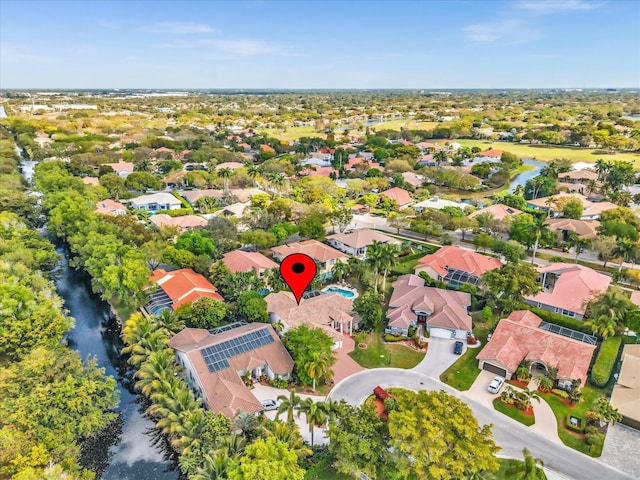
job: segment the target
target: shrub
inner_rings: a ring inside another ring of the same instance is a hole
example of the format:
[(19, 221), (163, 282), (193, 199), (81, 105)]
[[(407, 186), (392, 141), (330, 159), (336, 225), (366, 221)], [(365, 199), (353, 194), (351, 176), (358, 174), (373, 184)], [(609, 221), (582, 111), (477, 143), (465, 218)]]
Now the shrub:
[(268, 379), (268, 383), (275, 388), (282, 389), (286, 389), (288, 386), (289, 382), (287, 379), (281, 378), (275, 378), (271, 379)]
[(189, 208), (183, 208), (172, 210), (164, 210), (160, 213), (164, 213), (172, 217), (176, 217), (193, 214), (193, 210), (190, 206)]
[(589, 334), (593, 333), (590, 327), (586, 326), (582, 321), (570, 318), (562, 315), (547, 311), (534, 307), (528, 307), (529, 310), (539, 316), (543, 321), (566, 327), (584, 333)]
[(552, 393), (559, 397), (563, 399), (568, 399), (569, 395), (568, 392), (562, 389), (560, 389), (554, 388), (553, 390), (552, 388)]
[(399, 335), (385, 334), (384, 336), (384, 340), (387, 342), (396, 342), (401, 341), (406, 339), (406, 337)]
[(596, 387), (605, 387), (609, 381), (614, 366), (617, 359), (621, 343), (621, 337), (611, 337), (604, 340), (600, 346), (600, 350), (591, 371), (591, 381)]
[(585, 421), (583, 418), (577, 417), (573, 417), (578, 419), (578, 424), (579, 425), (575, 426), (571, 423), (571, 419), (572, 415), (568, 415), (566, 416), (565, 417), (565, 426), (568, 430), (573, 431), (577, 433), (583, 433), (585, 430)]

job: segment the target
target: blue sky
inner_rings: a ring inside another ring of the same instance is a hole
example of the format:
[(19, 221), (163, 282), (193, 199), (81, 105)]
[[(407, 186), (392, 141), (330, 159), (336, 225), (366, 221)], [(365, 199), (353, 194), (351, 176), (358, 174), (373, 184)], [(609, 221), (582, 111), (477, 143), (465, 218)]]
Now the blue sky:
[(525, 0), (513, 2), (473, 1), (272, 1), (225, 2), (219, 1), (60, 1), (0, 0), (0, 88), (527, 88), (550, 87), (640, 87), (640, 0)]

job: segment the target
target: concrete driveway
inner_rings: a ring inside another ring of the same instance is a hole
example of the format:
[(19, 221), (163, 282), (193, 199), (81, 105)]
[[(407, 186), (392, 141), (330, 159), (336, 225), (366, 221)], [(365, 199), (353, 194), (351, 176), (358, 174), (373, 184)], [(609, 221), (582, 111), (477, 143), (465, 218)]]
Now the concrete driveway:
[[(453, 353), (454, 344), (455, 340), (451, 339), (429, 337), (427, 352), (424, 358), (417, 366), (411, 370), (437, 379), (451, 365), (460, 357)], [(466, 350), (467, 346), (465, 344), (463, 348), (463, 354)]]
[[(485, 370), (482, 370), (468, 391), (464, 392), (467, 397), (471, 398), (480, 404), (490, 409), (494, 409), (492, 403), (497, 395), (488, 392), (487, 388), (492, 379), (497, 375), (493, 373)], [(501, 392), (506, 387), (502, 386)]]

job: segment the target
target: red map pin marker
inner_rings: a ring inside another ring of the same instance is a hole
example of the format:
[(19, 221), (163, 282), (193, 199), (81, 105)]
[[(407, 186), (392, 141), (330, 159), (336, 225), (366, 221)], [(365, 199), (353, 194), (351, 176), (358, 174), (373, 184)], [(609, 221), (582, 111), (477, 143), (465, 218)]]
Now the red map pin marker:
[(295, 253), (284, 258), (280, 266), (280, 273), (285, 282), (290, 288), (294, 295), (298, 304), (299, 304), (303, 293), (315, 277), (317, 270), (316, 262), (308, 255), (299, 253)]

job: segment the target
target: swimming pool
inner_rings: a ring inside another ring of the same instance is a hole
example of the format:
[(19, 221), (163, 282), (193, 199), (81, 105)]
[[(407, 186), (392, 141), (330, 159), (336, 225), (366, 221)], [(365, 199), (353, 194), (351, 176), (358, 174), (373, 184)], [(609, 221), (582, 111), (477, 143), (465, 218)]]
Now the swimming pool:
[(347, 298), (352, 299), (356, 296), (355, 293), (349, 290), (345, 289), (335, 286), (331, 286), (323, 290), (324, 292), (331, 293), (337, 293)]

